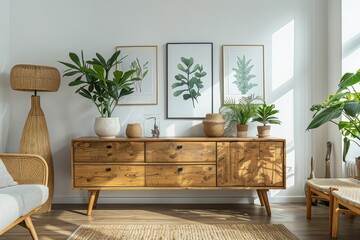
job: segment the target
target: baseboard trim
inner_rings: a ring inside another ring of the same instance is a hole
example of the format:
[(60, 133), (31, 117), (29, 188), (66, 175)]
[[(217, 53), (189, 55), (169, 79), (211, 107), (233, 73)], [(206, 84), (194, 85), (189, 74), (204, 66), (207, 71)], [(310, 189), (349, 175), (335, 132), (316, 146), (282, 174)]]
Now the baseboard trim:
[[(100, 196), (98, 202), (100, 204), (226, 204), (241, 204), (252, 203), (258, 204), (259, 202), (258, 198), (248, 197), (243, 197), (211, 198), (198, 197), (186, 198), (163, 197), (155, 198), (144, 197), (130, 198), (124, 197), (122, 198), (118, 197), (114, 197)], [(54, 197), (53, 203), (58, 204), (88, 204), (88, 199), (83, 197)], [(305, 204), (306, 198), (303, 196), (292, 196), (290, 197), (270, 197), (269, 199), (270, 203), (287, 203), (304, 202)]]

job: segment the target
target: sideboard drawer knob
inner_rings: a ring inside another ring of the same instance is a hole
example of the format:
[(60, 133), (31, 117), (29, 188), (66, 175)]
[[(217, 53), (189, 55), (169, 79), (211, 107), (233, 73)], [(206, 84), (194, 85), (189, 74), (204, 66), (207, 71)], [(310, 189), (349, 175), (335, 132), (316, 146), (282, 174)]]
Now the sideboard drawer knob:
[(180, 166), (178, 169), (178, 172), (182, 172), (183, 170), (182, 166), (181, 168)]
[(178, 149), (182, 149), (184, 147), (181, 145), (179, 145), (175, 148)]
[(111, 145), (107, 145), (107, 148), (110, 149), (113, 147)]
[(106, 168), (106, 172), (112, 171), (111, 170), (111, 168)]

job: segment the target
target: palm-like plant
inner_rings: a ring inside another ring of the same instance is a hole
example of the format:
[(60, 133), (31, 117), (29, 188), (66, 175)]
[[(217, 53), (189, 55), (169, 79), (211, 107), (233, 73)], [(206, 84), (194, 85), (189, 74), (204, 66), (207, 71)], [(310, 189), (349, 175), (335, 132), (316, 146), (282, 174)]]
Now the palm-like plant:
[(241, 98), (237, 104), (235, 100), (236, 99), (230, 98), (225, 99), (224, 104), (220, 109), (219, 112), (224, 115), (224, 120), (228, 123), (236, 125), (240, 124), (241, 125), (246, 125), (256, 113), (258, 108), (258, 104), (254, 103), (258, 100), (263, 101), (262, 97), (251, 94), (251, 95)]
[(255, 122), (259, 122), (263, 124), (263, 126), (266, 126), (268, 124), (281, 124), (281, 121), (275, 116), (278, 112), (279, 114), (279, 110), (274, 109), (275, 107), (275, 105), (274, 104), (268, 105), (264, 102), (264, 104), (260, 106), (259, 107), (256, 112), (256, 114), (252, 121)]

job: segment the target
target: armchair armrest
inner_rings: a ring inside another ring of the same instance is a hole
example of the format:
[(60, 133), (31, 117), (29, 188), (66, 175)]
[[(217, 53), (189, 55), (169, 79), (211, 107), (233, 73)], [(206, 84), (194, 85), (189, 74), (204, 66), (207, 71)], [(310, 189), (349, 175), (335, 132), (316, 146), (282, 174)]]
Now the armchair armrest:
[(48, 179), (48, 167), (46, 162), (41, 156), (33, 154), (4, 154), (0, 153), (0, 158), (3, 162), (11, 176), (12, 176), (14, 180), (20, 184), (38, 184), (47, 185)]

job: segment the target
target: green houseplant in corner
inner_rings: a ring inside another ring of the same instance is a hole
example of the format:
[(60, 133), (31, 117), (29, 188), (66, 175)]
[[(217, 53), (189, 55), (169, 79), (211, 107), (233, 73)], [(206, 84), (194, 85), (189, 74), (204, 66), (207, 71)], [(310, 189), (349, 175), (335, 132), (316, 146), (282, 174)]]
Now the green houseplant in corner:
[(58, 61), (69, 68), (63, 74), (64, 77), (77, 76), (74, 80), (69, 83), (69, 86), (74, 86), (78, 87), (75, 92), (84, 97), (92, 101), (95, 105), (100, 113), (100, 117), (96, 118), (94, 129), (97, 135), (102, 138), (114, 138), (120, 131), (119, 118), (113, 118), (112, 114), (119, 101), (125, 96), (133, 93), (134, 91), (133, 85), (135, 80), (138, 80), (132, 76), (136, 70), (131, 70), (124, 72), (117, 70), (111, 72), (113, 67), (120, 63), (122, 59), (118, 59), (121, 51), (117, 51), (106, 61), (103, 56), (98, 53), (96, 55), (92, 60), (85, 61), (84, 59), (83, 52), (81, 52), (81, 59), (74, 53), (70, 52), (69, 56), (72, 61), (71, 63)]
[(272, 127), (266, 124), (281, 124), (281, 122), (275, 115), (280, 111), (275, 109), (275, 104), (267, 105), (265, 101), (264, 102), (258, 109), (257, 108), (256, 114), (252, 121), (255, 122), (259, 122), (263, 124), (262, 126), (257, 126), (258, 133), (258, 137), (261, 138), (270, 136), (270, 128)]
[(347, 73), (343, 75), (338, 86), (339, 87), (336, 93), (331, 95), (323, 102), (313, 105), (310, 110), (315, 112), (312, 120), (306, 130), (314, 129), (328, 122), (336, 124), (343, 137), (343, 161), (345, 161), (351, 142), (355, 143), (356, 145), (360, 147), (359, 143), (356, 141), (360, 140), (360, 93), (358, 92), (360, 79), (360, 69), (355, 73)]
[(262, 101), (262, 98), (260, 96), (256, 96), (254, 93), (250, 95), (242, 98), (237, 102), (232, 98), (228, 98), (224, 100), (224, 106), (220, 107), (219, 111), (224, 117), (227, 126), (230, 127), (236, 125), (238, 137), (246, 137), (248, 130), (248, 124), (253, 116), (255, 115), (258, 108), (258, 104), (256, 104), (257, 99)]

